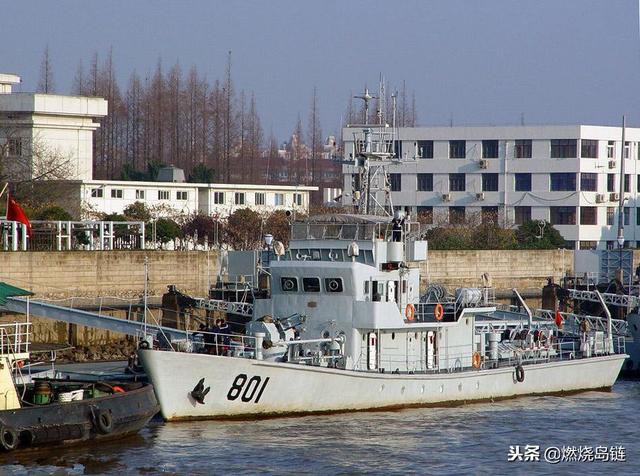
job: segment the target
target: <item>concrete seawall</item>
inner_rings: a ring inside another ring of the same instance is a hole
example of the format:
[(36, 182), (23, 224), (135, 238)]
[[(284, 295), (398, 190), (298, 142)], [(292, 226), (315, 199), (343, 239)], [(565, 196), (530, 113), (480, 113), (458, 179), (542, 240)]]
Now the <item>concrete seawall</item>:
[[(0, 252), (0, 280), (32, 291), (39, 297), (58, 299), (81, 296), (88, 297), (111, 296), (126, 298), (142, 297), (144, 286), (144, 259), (148, 258), (149, 282), (149, 295), (161, 296), (165, 291), (168, 284), (175, 284), (182, 292), (199, 297), (206, 296), (209, 282), (215, 283), (219, 270), (218, 252), (178, 251), (115, 251), (95, 252), (72, 251), (68, 252)], [(481, 273), (488, 273), (496, 290), (509, 290), (514, 287), (521, 289), (540, 289), (551, 275), (557, 279), (565, 272), (573, 273), (573, 252), (568, 250), (514, 251), (465, 250), (461, 251), (430, 251), (428, 262), (421, 264), (424, 286), (427, 282), (442, 284), (450, 288), (481, 285)], [(122, 335), (80, 326), (70, 332), (67, 324), (44, 319), (34, 319), (34, 341), (64, 343), (73, 337), (73, 344), (105, 344)], [(16, 316), (5, 315), (0, 319), (4, 322), (16, 320)]]

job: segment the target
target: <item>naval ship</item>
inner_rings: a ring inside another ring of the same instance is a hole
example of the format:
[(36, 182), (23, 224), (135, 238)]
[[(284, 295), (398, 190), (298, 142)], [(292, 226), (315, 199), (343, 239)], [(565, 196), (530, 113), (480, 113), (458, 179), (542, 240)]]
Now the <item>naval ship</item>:
[(449, 293), (435, 285), (422, 290), (421, 264), (428, 260), (428, 247), (418, 224), (396, 212), (389, 202), (387, 167), (394, 159), (392, 128), (381, 124), (359, 128), (352, 168), (357, 185), (353, 198), (354, 214), (320, 216), (293, 225), (288, 249), (275, 240), (261, 269), (269, 279), (268, 292), (255, 298), (250, 319), (243, 334), (213, 333), (201, 328), (180, 341), (146, 338), (137, 354), (155, 389), (165, 420), (249, 417), (398, 408), (486, 401), (529, 395), (608, 389), (614, 384), (625, 358), (624, 339), (613, 332), (611, 315), (595, 324), (577, 315), (573, 326), (552, 314), (533, 314), (516, 289), (517, 308), (493, 304), (489, 287), (459, 288)]

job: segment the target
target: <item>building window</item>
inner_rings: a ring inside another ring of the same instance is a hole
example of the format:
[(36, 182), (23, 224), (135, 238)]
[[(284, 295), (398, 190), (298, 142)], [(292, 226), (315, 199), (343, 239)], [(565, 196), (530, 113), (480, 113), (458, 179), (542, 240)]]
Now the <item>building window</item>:
[(531, 191), (531, 173), (515, 173), (515, 191)]
[(559, 206), (555, 207), (551, 206), (550, 211), (551, 225), (576, 225), (576, 211), (575, 207)]
[(498, 191), (498, 173), (482, 173), (482, 191)]
[(103, 196), (103, 189), (101, 188), (95, 188), (91, 189), (91, 197), (94, 198), (102, 198)]
[(188, 200), (188, 192), (186, 191), (178, 191), (177, 190), (176, 195), (177, 200), (185, 201)]
[(624, 207), (623, 210), (624, 220), (624, 225), (629, 227), (630, 223), (631, 207)]
[(213, 196), (213, 200), (214, 204), (224, 204), (225, 202), (225, 196), (224, 192), (214, 192)]
[(526, 222), (531, 220), (531, 206), (515, 206), (514, 209), (514, 220), (516, 225), (521, 225)]
[(433, 158), (433, 140), (418, 140), (417, 143), (417, 148), (418, 158), (429, 159)]
[(486, 224), (490, 223), (497, 224), (498, 220), (498, 206), (485, 206), (481, 208), (481, 221)]
[(598, 141), (594, 140), (582, 139), (581, 142), (581, 158), (598, 158)]
[(615, 141), (608, 141), (607, 146), (607, 158), (610, 159), (614, 159), (615, 157)]
[(170, 192), (167, 190), (159, 190), (158, 193), (158, 200), (169, 200), (170, 198)]
[(293, 196), (293, 201), (294, 205), (298, 206), (302, 206), (303, 205), (303, 201), (302, 194), (298, 193), (294, 193)]
[(550, 191), (576, 191), (576, 173), (550, 173)]
[(607, 207), (607, 212), (606, 221), (608, 226), (614, 225), (615, 223), (615, 208), (613, 207)]
[(275, 193), (274, 196), (274, 205), (276, 206), (280, 206), (284, 205), (284, 194), (282, 193)]
[(499, 140), (482, 140), (482, 158), (498, 158), (499, 146)]
[(255, 204), (258, 205), (265, 205), (265, 193), (261, 192), (257, 192), (256, 194), (255, 192)]
[(627, 159), (630, 157), (630, 143), (629, 141), (625, 141), (624, 152), (624, 158)]
[(423, 224), (433, 224), (433, 206), (417, 206), (417, 213), (418, 221)]
[(401, 174), (397, 173), (392, 173), (390, 174), (389, 175), (390, 187), (391, 191), (398, 192), (396, 191), (401, 191)]
[(6, 155), (11, 157), (22, 156), (23, 152), (22, 151), (22, 138), (8, 138), (6, 145)]
[(418, 173), (417, 176), (417, 191), (433, 191), (433, 174), (429, 173)]
[(597, 173), (581, 173), (580, 178), (580, 187), (581, 191), (589, 191), (593, 192), (597, 191)]
[(245, 205), (246, 200), (244, 199), (246, 198), (244, 192), (235, 192), (234, 195), (234, 201), (235, 205)]
[(640, 208), (636, 208), (636, 226), (640, 226)]
[(395, 140), (393, 145), (394, 147), (394, 153), (395, 157), (400, 158), (402, 158), (402, 141), (396, 140)]
[(111, 189), (111, 198), (123, 199), (123, 189)]
[(597, 225), (597, 207), (580, 207), (580, 225)]
[(525, 140), (515, 140), (514, 157), (517, 158), (532, 158), (532, 142), (529, 138)]
[(615, 183), (615, 174), (607, 174), (607, 192), (613, 192), (616, 190)]
[(450, 151), (449, 158), (466, 158), (466, 140), (449, 140)]
[(550, 141), (551, 145), (551, 149), (550, 154), (551, 158), (573, 158), (577, 157), (577, 139), (554, 139)]
[(581, 250), (595, 250), (597, 247), (597, 241), (580, 241), (579, 244)]
[(449, 173), (449, 190), (453, 192), (458, 191), (466, 191), (465, 177), (465, 173)]
[(136, 194), (135, 192), (136, 198), (136, 200), (144, 200), (145, 198), (145, 190), (140, 189), (136, 189)]
[(625, 174), (624, 179), (624, 192), (626, 193), (630, 193), (631, 191), (631, 186), (630, 188), (631, 180), (631, 175), (629, 174)]
[(455, 206), (453, 207), (449, 207), (449, 224), (463, 224), (465, 220), (465, 207), (459, 207)]

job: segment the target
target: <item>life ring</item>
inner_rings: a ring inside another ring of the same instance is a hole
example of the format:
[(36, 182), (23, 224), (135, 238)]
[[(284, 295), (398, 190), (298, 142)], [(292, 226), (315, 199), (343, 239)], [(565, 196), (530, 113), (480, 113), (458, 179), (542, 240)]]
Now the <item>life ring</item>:
[(517, 365), (515, 369), (515, 374), (517, 382), (521, 383), (523, 382), (525, 377), (524, 372), (522, 365)]
[(405, 309), (405, 315), (407, 320), (409, 321), (413, 321), (415, 317), (415, 308), (413, 304), (408, 304)]
[(481, 358), (481, 354), (477, 351), (472, 354), (472, 366), (477, 369), (479, 369), (480, 368), (482, 359)]
[(435, 305), (434, 312), (434, 316), (437, 321), (441, 321), (442, 320), (444, 315), (444, 311), (443, 306), (439, 303)]
[(116, 393), (125, 393), (125, 390), (121, 387), (116, 385), (114, 386), (113, 387), (113, 392)]
[(0, 425), (0, 443), (5, 451), (11, 451), (17, 448), (19, 441), (17, 433), (13, 428), (6, 426)]
[(144, 340), (140, 342), (138, 348), (141, 349), (148, 349), (150, 348), (149, 343), (148, 341)]
[(110, 433), (113, 429), (113, 421), (111, 413), (105, 410), (100, 410), (97, 414), (95, 418), (95, 423), (97, 428), (100, 433), (105, 434)]

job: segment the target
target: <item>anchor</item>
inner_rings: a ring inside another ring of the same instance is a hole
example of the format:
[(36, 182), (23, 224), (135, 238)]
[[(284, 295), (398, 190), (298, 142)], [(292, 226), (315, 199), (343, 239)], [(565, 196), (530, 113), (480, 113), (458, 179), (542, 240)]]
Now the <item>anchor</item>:
[(204, 404), (204, 400), (205, 396), (209, 393), (211, 387), (204, 388), (204, 378), (201, 378), (200, 380), (193, 389), (190, 394), (194, 399), (197, 403)]

